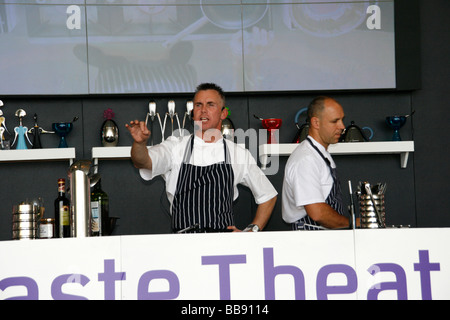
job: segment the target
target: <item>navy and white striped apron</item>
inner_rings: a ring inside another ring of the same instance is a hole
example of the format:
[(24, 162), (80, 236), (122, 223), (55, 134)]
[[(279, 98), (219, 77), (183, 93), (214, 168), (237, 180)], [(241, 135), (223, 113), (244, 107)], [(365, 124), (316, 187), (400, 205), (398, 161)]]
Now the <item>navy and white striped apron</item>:
[[(328, 166), (330, 170), (333, 181), (333, 184), (329, 194), (325, 201), (329, 205), (340, 214), (343, 215), (344, 213), (344, 209), (342, 201), (342, 195), (341, 188), (336, 172), (336, 168), (332, 168), (330, 161), (320, 151), (312, 142), (308, 137), (307, 140), (310, 144), (319, 154)], [(292, 226), (294, 230), (320, 230), (325, 229), (317, 223), (307, 215), (306, 216), (293, 223)]]
[(172, 206), (172, 229), (175, 232), (189, 228), (189, 232), (218, 232), (227, 231), (226, 227), (234, 225), (233, 208), (234, 182), (234, 175), (231, 163), (231, 159), (224, 138), (223, 143), (224, 157), (225, 161), (206, 166), (197, 166), (189, 164), (192, 154), (194, 139), (193, 135), (187, 145), (177, 181), (177, 185)]

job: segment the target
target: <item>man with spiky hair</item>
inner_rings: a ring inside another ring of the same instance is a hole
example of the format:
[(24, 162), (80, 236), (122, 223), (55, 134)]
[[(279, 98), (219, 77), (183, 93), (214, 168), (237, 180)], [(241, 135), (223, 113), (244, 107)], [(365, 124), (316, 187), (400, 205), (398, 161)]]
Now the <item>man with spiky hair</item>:
[(142, 121), (135, 120), (126, 125), (134, 140), (132, 145), (131, 156), (134, 165), (140, 169), (140, 174), (143, 179), (149, 180), (159, 175), (163, 176), (166, 182), (166, 190), (171, 209), (172, 221), (172, 228), (174, 232), (214, 232), (239, 231), (234, 224), (233, 202), (238, 196), (237, 184), (246, 185), (252, 192), (258, 207), (253, 220), (244, 231), (258, 231), (263, 229), (269, 220), (276, 201), (277, 192), (265, 175), (257, 165), (250, 152), (231, 141), (222, 137), (221, 131), (222, 121), (228, 116), (228, 111), (225, 107), (225, 97), (222, 89), (215, 84), (205, 83), (198, 86), (194, 98), (193, 116), (195, 131), (193, 135), (177, 138), (172, 136), (160, 144), (147, 149), (147, 142), (151, 133)]

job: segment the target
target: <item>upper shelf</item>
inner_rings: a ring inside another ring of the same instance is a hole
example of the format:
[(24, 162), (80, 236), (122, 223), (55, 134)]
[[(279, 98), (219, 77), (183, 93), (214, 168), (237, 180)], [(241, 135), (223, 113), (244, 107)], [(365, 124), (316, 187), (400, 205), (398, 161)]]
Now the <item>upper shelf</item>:
[(130, 158), (131, 148), (131, 146), (127, 146), (119, 147), (115, 146), (117, 147), (96, 147), (92, 148), (92, 158), (97, 159), (113, 159)]
[[(330, 145), (328, 151), (333, 155), (347, 155), (370, 154), (400, 154), (402, 168), (406, 168), (410, 151), (414, 153), (414, 141), (384, 141), (382, 142), (359, 142), (339, 143), (332, 145)], [(259, 156), (262, 168), (264, 170), (268, 162), (268, 157), (276, 155), (279, 156), (289, 156), (298, 145), (299, 144), (264, 144), (259, 146)], [(92, 157), (97, 164), (98, 159), (121, 159), (130, 158), (131, 146), (126, 146), (124, 147), (96, 147), (92, 148)]]
[(47, 148), (43, 149), (27, 149), (15, 150), (17, 149), (9, 150), (0, 150), (0, 162), (25, 161), (38, 161), (61, 160), (69, 160), (71, 163), (75, 157), (75, 148)]
[[(401, 168), (406, 168), (410, 151), (414, 153), (414, 141), (383, 141), (381, 142), (350, 142), (333, 144), (329, 146), (328, 151), (333, 155), (340, 155), (385, 154), (400, 154), (400, 162)], [(259, 146), (259, 156), (262, 167), (264, 170), (268, 162), (268, 156), (272, 155), (285, 156), (289, 156), (299, 144), (264, 144)]]
[[(330, 145), (328, 151), (333, 155), (347, 155), (370, 154), (400, 154), (401, 168), (406, 168), (410, 151), (414, 153), (414, 141), (385, 141), (381, 142), (359, 142), (341, 143)], [(7, 150), (0, 150), (0, 162), (17, 161), (34, 161), (69, 160), (71, 163), (75, 157), (75, 148), (47, 148), (43, 149)], [(299, 144), (264, 144), (259, 146), (259, 156), (263, 170), (267, 164), (268, 157), (272, 155), (285, 156), (289, 156)], [(96, 147), (92, 148), (92, 158), (96, 159), (121, 159), (130, 158), (131, 145), (122, 147)]]

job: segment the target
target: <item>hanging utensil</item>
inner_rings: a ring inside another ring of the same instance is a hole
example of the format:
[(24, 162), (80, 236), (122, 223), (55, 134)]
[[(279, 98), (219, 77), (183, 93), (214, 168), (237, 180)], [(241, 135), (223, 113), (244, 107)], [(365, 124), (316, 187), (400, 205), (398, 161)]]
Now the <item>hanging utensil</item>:
[(169, 116), (171, 123), (171, 135), (173, 135), (174, 131), (174, 118), (176, 118), (178, 124), (178, 128), (181, 129), (181, 128), (178, 116), (176, 112), (175, 111), (175, 102), (172, 100), (171, 99), (168, 103), (168, 111), (165, 116), (164, 120), (163, 131), (163, 141), (164, 139), (164, 135), (166, 123), (167, 116)]
[(186, 111), (184, 115), (182, 127), (184, 130), (186, 122), (186, 118), (187, 118), (191, 119), (191, 114), (194, 107), (193, 105), (193, 101), (187, 101), (186, 106)]

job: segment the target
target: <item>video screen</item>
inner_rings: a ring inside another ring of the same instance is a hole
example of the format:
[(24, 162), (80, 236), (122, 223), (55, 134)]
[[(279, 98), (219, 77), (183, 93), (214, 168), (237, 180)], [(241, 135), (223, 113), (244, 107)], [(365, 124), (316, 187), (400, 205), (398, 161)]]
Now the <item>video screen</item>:
[(396, 88), (395, 59), (394, 1), (268, 0), (21, 0), (0, 0), (0, 95), (53, 95), (163, 93), (191, 93), (200, 82), (215, 82), (228, 92), (257, 92)]

